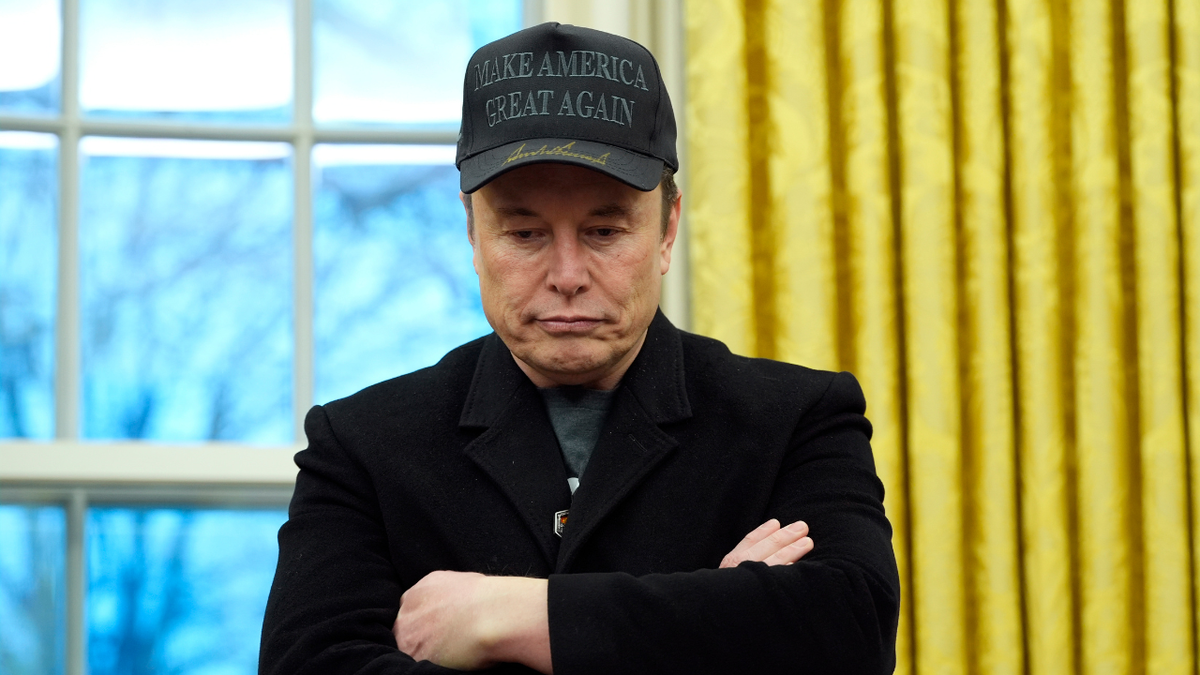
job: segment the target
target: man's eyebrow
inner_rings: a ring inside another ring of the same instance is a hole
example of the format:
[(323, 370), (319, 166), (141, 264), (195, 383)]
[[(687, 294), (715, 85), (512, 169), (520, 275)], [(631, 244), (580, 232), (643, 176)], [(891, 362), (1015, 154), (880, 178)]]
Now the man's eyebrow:
[(527, 208), (518, 206), (516, 207), (511, 207), (501, 206), (494, 209), (499, 215), (511, 217), (535, 217), (537, 213)]
[(630, 215), (632, 211), (629, 207), (616, 203), (610, 203), (598, 207), (592, 210), (589, 215), (593, 217), (621, 217)]
[[(616, 203), (609, 203), (594, 208), (589, 214), (589, 216), (606, 218), (627, 216), (632, 213), (632, 209), (626, 206)], [(520, 206), (500, 206), (495, 208), (495, 212), (501, 216), (514, 217), (536, 217), (537, 213), (528, 208)]]

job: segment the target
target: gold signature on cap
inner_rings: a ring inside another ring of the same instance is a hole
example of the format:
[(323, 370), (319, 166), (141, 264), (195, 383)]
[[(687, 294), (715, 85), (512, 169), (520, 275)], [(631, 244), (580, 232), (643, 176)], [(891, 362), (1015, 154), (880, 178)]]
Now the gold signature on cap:
[(541, 146), (537, 151), (524, 152), (525, 145), (524, 143), (512, 152), (505, 161), (505, 164), (529, 157), (544, 156), (557, 156), (577, 158), (596, 164), (606, 165), (610, 152), (597, 157), (572, 150), (572, 146), (576, 143), (573, 141), (564, 145), (556, 146), (551, 149), (546, 145)]

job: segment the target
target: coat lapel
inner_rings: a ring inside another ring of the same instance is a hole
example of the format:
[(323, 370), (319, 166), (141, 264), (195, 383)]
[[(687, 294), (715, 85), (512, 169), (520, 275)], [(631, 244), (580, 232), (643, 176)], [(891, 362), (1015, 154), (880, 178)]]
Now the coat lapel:
[(524, 521), (546, 557), (548, 568), (553, 569), (559, 550), (560, 538), (554, 534), (555, 512), (569, 508), (571, 499), (561, 454), (543, 403), (534, 386), (520, 370), (501, 341), (494, 335), (489, 338), (482, 351), (460, 420), (460, 426), (488, 428), (463, 450), (504, 492)]
[(674, 439), (659, 429), (632, 397), (618, 397), (604, 430), (594, 450), (580, 484), (572, 499), (568, 524), (565, 530), (555, 569), (559, 574), (567, 571), (579, 549), (616, 504), (632, 491), (677, 444)]
[[(620, 384), (608, 418), (575, 496), (569, 492), (561, 453), (541, 397), (498, 336), (490, 336), (483, 347), (459, 422), (462, 427), (482, 427), (487, 429), (463, 450), (501, 489), (519, 513), (545, 555), (549, 567), (561, 573), (568, 570), (578, 551), (616, 505), (639, 485), (653, 469), (678, 443), (658, 426), (692, 417), (686, 393), (681, 335), (659, 311), (650, 327), (644, 345)], [(555, 513), (570, 508), (570, 518), (562, 539), (554, 533)]]
[(614, 399), (613, 406), (571, 504), (570, 515), (555, 568), (558, 573), (566, 572), (583, 544), (620, 501), (634, 490), (677, 445), (677, 441), (659, 428), (660, 424), (678, 421), (692, 417), (686, 394), (680, 333), (660, 313), (656, 315), (641, 351), (625, 376)]

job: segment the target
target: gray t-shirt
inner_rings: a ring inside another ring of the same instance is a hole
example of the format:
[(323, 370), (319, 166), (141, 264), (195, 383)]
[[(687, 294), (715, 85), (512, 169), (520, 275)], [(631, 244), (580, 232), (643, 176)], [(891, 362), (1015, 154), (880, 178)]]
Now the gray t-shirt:
[(574, 386), (565, 386), (552, 388), (539, 388), (540, 392), (546, 404), (548, 413), (563, 456), (572, 494), (578, 485), (599, 437), (604, 422), (610, 408), (615, 390), (597, 390)]

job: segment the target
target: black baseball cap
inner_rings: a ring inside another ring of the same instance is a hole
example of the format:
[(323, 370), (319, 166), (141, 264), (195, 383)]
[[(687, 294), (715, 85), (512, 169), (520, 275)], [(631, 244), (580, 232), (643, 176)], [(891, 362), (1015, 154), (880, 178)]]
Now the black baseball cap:
[(556, 23), (545, 23), (515, 33), (481, 47), (468, 62), (464, 84), (462, 118), (456, 158), (462, 192), (470, 193), (508, 170), (539, 162), (572, 164), (600, 171), (642, 191), (651, 191), (659, 184), (664, 165), (678, 171), (675, 115), (656, 60), (646, 48), (626, 38), (592, 29)]

